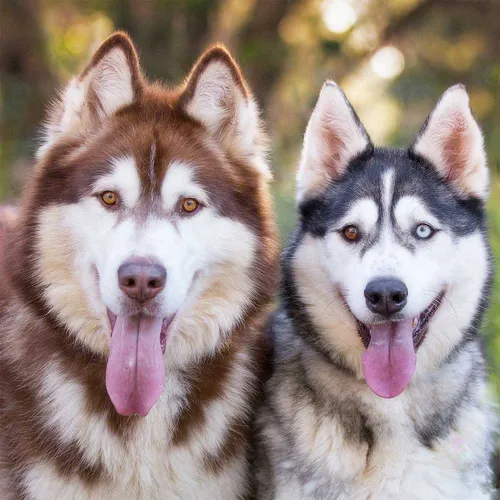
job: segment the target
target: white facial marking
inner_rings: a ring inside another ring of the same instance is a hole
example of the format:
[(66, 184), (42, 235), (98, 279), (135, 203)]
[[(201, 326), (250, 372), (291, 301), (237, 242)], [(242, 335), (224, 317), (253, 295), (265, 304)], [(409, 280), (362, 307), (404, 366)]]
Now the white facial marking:
[(124, 157), (111, 159), (113, 169), (110, 174), (100, 178), (94, 185), (94, 193), (97, 194), (109, 190), (118, 192), (124, 204), (127, 208), (133, 208), (137, 203), (139, 199), (141, 187), (135, 160), (131, 157), (128, 156)]
[(204, 189), (194, 181), (193, 171), (193, 167), (185, 165), (181, 162), (173, 161), (168, 167), (162, 187), (161, 192), (164, 205), (168, 211), (172, 211), (182, 197), (191, 197), (196, 199), (205, 205), (209, 204), (208, 196)]
[(362, 230), (366, 232), (371, 232), (376, 224), (379, 216), (379, 210), (377, 205), (371, 198), (363, 198), (356, 202), (345, 216), (341, 218), (338, 225), (338, 230), (349, 224), (352, 224), (361, 227)]
[(403, 232), (408, 233), (420, 223), (427, 223), (435, 229), (441, 228), (441, 225), (436, 217), (430, 213), (422, 200), (414, 196), (404, 196), (398, 200), (394, 210), (394, 213), (398, 226)]
[[(431, 242), (416, 239), (413, 233), (414, 227), (421, 222), (427, 222), (437, 229), (439, 226), (435, 217), (430, 214), (421, 199), (406, 196), (397, 201), (394, 211), (396, 225), (394, 227), (390, 212), (394, 190), (395, 172), (390, 170), (382, 176), (382, 206), (384, 222), (376, 241), (359, 260), (348, 259), (352, 265), (343, 265), (350, 270), (346, 277), (338, 276), (342, 282), (346, 282), (346, 299), (351, 309), (360, 321), (367, 323), (372, 322), (373, 315), (366, 305), (364, 291), (369, 282), (377, 278), (392, 277), (401, 280), (409, 290), (408, 301), (402, 312), (409, 317), (417, 316), (425, 310), (433, 299), (438, 296), (444, 285), (435, 257), (437, 249), (430, 246)], [(397, 239), (395, 231), (404, 242), (416, 247), (414, 253)], [(437, 233), (434, 238), (446, 238), (446, 236)], [(338, 254), (340, 250), (335, 248), (329, 254)], [(356, 249), (353, 244), (350, 250), (355, 253)]]
[(385, 172), (382, 178), (383, 193), (382, 194), (382, 203), (386, 224), (387, 225), (388, 223), (391, 201), (394, 189), (393, 183), (394, 181), (394, 170), (390, 170)]

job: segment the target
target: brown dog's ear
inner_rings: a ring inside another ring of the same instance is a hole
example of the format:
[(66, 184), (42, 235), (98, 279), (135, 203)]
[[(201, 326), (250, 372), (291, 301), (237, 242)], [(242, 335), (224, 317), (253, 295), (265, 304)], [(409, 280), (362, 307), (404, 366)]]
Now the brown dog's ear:
[(265, 163), (265, 150), (266, 142), (262, 130), (257, 106), (237, 64), (227, 50), (219, 45), (208, 50), (196, 63), (186, 81), (185, 87), (179, 101), (179, 105), (185, 113), (203, 125), (213, 137), (238, 158), (249, 161), (262, 171), (269, 172)]
[(297, 178), (297, 198), (299, 202), (306, 198), (311, 197), (319, 193), (332, 181), (343, 175), (352, 159), (361, 154), (374, 148), (368, 135), (342, 90), (333, 82), (329, 81), (324, 84), (308, 124), (304, 138), (304, 143)]
[(48, 147), (61, 137), (75, 133), (84, 133), (97, 127), (121, 108), (130, 104), (135, 101), (142, 88), (142, 78), (137, 54), (131, 40), (125, 33), (117, 32), (111, 36), (101, 45), (84, 71), (78, 76), (72, 79), (53, 108), (46, 126), (46, 140), (42, 150)]
[(411, 152), (429, 161), (443, 179), (452, 184), (459, 195), (466, 197), (472, 196), (485, 201), (488, 195), (489, 187), (489, 175), (482, 134), (478, 124), (473, 117), (469, 105), (469, 98), (464, 86), (459, 84), (448, 89), (443, 95), (428, 118), (410, 149)]

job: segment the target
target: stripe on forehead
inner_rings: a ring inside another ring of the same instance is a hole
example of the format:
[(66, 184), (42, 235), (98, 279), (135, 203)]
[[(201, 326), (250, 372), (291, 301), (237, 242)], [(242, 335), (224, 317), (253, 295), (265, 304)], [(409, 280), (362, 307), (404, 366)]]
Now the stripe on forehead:
[(391, 205), (394, 192), (394, 169), (390, 169), (382, 172), (380, 180), (380, 199), (377, 204), (378, 212), (377, 226), (370, 238), (366, 240), (361, 248), (361, 257), (378, 242), (387, 238), (388, 234), (391, 230), (390, 226), (391, 224)]
[[(416, 247), (409, 235), (410, 227), (406, 224), (402, 223), (401, 217), (397, 217), (397, 209), (401, 200), (395, 192), (397, 188), (392, 181), (392, 190), (390, 200), (389, 199), (390, 204), (387, 211), (387, 222), (388, 220), (387, 228), (390, 225), (392, 233), (399, 244), (411, 252), (414, 252)], [(411, 197), (414, 201), (417, 198)], [(407, 215), (410, 216), (409, 212)]]
[(384, 172), (382, 176), (381, 190), (382, 212), (383, 216), (382, 217), (386, 224), (388, 224), (390, 219), (390, 215), (393, 193), (394, 195), (394, 171), (395, 170), (391, 169)]
[(148, 172), (149, 178), (151, 185), (154, 185), (155, 181), (155, 177), (156, 173), (155, 170), (156, 154), (157, 150), (156, 139), (154, 139), (151, 146), (149, 159)]

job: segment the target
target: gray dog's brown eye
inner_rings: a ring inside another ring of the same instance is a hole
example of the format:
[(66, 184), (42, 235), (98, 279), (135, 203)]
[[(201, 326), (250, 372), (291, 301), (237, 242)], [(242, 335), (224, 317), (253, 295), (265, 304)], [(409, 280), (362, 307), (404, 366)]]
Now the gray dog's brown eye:
[(359, 238), (359, 231), (357, 227), (353, 225), (349, 225), (342, 229), (342, 232), (345, 238), (350, 241), (357, 241)]

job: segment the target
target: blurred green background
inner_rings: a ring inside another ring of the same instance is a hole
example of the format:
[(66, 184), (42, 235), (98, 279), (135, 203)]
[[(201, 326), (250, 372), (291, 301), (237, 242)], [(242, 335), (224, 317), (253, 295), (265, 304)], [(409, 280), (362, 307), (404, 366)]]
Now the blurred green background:
[[(304, 128), (323, 81), (332, 78), (341, 84), (375, 142), (387, 145), (408, 145), (441, 93), (453, 83), (462, 82), (467, 85), (474, 113), (484, 129), (492, 176), (492, 193), (489, 205), (492, 241), (497, 264), (500, 260), (500, 103), (497, 97), (500, 87), (500, 0), (102, 0), (2, 0), (0, 7), (0, 90), (1, 112), (0, 157), (0, 201), (15, 199), (31, 167), (45, 107), (60, 86), (81, 69), (100, 42), (115, 29), (124, 29), (131, 34), (140, 51), (143, 66), (150, 77), (176, 84), (182, 79), (201, 51), (214, 42), (224, 42), (237, 58), (264, 112), (272, 139), (272, 160), (275, 171), (275, 190), (280, 226), (284, 239), (294, 223), (294, 176)], [(494, 391), (500, 396), (500, 282), (497, 278), (488, 315), (484, 325)]]

